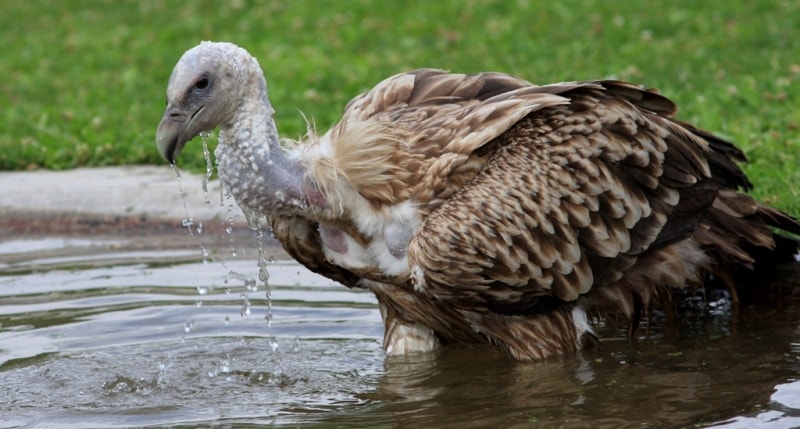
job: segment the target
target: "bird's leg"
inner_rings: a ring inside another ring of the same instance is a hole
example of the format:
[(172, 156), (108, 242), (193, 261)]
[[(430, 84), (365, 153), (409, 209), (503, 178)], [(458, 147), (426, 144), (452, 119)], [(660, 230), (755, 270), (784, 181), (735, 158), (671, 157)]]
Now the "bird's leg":
[(394, 309), (379, 300), (379, 306), (385, 329), (383, 345), (387, 355), (405, 355), (413, 353), (421, 353), (430, 352), (438, 348), (440, 344), (438, 339), (430, 328), (418, 323), (402, 320), (397, 314)]
[(384, 349), (388, 355), (405, 355), (413, 353), (422, 353), (434, 351), (440, 345), (438, 340), (430, 328), (424, 326), (416, 323), (410, 324), (403, 324), (396, 320), (393, 320), (389, 323), (385, 323)]

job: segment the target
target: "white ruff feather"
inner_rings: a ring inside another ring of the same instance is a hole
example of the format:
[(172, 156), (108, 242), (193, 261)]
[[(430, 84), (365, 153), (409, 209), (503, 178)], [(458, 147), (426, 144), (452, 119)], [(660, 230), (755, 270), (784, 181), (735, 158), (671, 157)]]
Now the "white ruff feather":
[[(326, 256), (334, 264), (347, 268), (377, 267), (389, 275), (407, 275), (409, 270), (406, 254), (409, 240), (419, 229), (423, 220), (413, 201), (405, 201), (392, 205), (375, 206), (359, 192), (353, 182), (361, 184), (371, 181), (386, 181), (384, 177), (360, 177), (364, 171), (375, 170), (375, 165), (367, 166), (367, 162), (362, 159), (354, 161), (358, 154), (351, 153), (358, 148), (351, 140), (373, 129), (367, 127), (351, 127), (358, 135), (344, 133), (345, 137), (339, 136), (334, 142), (330, 132), (318, 138), (309, 134), (309, 144), (296, 146), (291, 156), (299, 158), (306, 168), (307, 174), (325, 196), (334, 218), (347, 217), (370, 242), (368, 249), (361, 245), (354, 238), (347, 235), (347, 254), (337, 253), (327, 245), (323, 246)], [(386, 140), (386, 135), (363, 137), (376, 140), (363, 145), (376, 145)], [(363, 156), (375, 156), (376, 150)]]

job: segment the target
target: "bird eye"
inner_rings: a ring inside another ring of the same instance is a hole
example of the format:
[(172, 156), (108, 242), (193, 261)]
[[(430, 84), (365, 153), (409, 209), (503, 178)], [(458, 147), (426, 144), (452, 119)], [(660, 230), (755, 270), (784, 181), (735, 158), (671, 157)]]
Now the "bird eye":
[(195, 84), (195, 88), (201, 90), (207, 88), (209, 83), (208, 78), (205, 77), (201, 77)]

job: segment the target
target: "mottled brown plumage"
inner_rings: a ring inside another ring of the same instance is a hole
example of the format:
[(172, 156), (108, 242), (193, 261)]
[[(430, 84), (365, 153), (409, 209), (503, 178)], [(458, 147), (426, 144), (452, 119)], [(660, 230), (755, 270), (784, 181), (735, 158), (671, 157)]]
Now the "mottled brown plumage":
[[(576, 351), (595, 340), (586, 311), (615, 311), (630, 319), (632, 330), (654, 303), (669, 297), (671, 290), (702, 285), (709, 274), (728, 279), (727, 269), (754, 264), (750, 248), (774, 248), (773, 227), (800, 234), (800, 226), (792, 217), (758, 203), (742, 192), (752, 186), (736, 163), (745, 160), (741, 150), (707, 132), (675, 119), (676, 105), (653, 90), (620, 81), (574, 82), (540, 86), (500, 73), (465, 75), (425, 69), (392, 76), (347, 104), (340, 122), (322, 136), (311, 135), (284, 154), (270, 137), (276, 135), (270, 112), (264, 137), (243, 135), (237, 124), (253, 120), (242, 112), (221, 125), (220, 175), (244, 209), (269, 216), (276, 237), (303, 266), (349, 286), (368, 288), (377, 295), (386, 327), (384, 344), (388, 354), (431, 350), (441, 343), (466, 342), (494, 344), (516, 359), (537, 359)], [(210, 44), (189, 52), (225, 71), (230, 57), (249, 54), (224, 44)], [(171, 137), (167, 114), (159, 129), (159, 146), (170, 162), (184, 143)], [(244, 98), (237, 111), (271, 111), (264, 86), (258, 95)], [(191, 61), (182, 59), (169, 86), (191, 88)], [(257, 67), (236, 67), (236, 73), (262, 75)]]

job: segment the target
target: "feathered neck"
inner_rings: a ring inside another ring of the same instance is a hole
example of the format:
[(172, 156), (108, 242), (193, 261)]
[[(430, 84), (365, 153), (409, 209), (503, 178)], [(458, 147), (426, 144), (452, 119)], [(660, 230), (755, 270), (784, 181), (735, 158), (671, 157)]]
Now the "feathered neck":
[(288, 158), (281, 147), (276, 126), (273, 117), (274, 111), (268, 99), (266, 81), (256, 59), (248, 55), (247, 61), (241, 61), (239, 70), (240, 90), (238, 95), (241, 101), (229, 122), (220, 126), (219, 145), (215, 151), (221, 182), (234, 197), (239, 205), (245, 210), (250, 210), (267, 215), (295, 213), (304, 211), (306, 207), (303, 189), (304, 170), (298, 162)]

